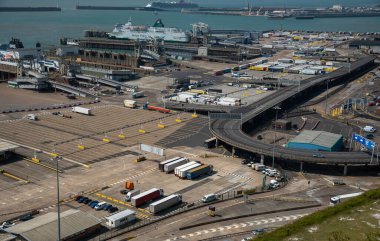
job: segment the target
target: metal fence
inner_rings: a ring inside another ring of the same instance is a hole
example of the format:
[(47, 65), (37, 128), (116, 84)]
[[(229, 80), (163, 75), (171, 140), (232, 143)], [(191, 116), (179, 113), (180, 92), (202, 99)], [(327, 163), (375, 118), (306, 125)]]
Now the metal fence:
[(197, 202), (187, 204), (180, 208), (173, 211), (162, 216), (152, 217), (152, 218), (140, 220), (133, 224), (129, 226), (111, 230), (103, 233), (94, 238), (88, 240), (91, 241), (100, 241), (107, 240), (143, 227), (160, 221), (182, 213), (199, 208), (208, 206), (216, 203), (241, 197), (243, 196), (243, 190), (230, 190), (232, 191), (225, 192), (217, 195), (218, 199), (214, 202), (204, 203), (200, 200), (196, 201)]

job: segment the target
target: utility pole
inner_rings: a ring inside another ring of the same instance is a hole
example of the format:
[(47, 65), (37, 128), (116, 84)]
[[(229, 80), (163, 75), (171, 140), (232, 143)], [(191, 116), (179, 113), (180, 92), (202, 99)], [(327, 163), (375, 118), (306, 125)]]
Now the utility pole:
[(272, 155), (272, 169), (274, 169), (274, 163), (275, 159), (274, 155), (275, 151), (276, 139), (276, 129), (277, 125), (276, 125), (278, 114), (278, 110), (282, 109), (278, 106), (276, 106), (272, 108), (275, 109), (276, 113), (275, 117), (275, 121), (274, 125), (275, 123), (274, 138), (273, 146)]
[(325, 106), (325, 115), (327, 115), (327, 107), (328, 103), (327, 105), (328, 94), (329, 82), (327, 79), (326, 84), (326, 91)]
[(58, 156), (52, 159), (54, 161), (55, 159), (56, 163), (56, 172), (57, 190), (57, 223), (58, 227), (57, 240), (60, 241), (61, 239), (61, 233), (60, 216), (60, 198), (59, 181), (59, 161), (63, 159), (62, 158), (61, 156)]

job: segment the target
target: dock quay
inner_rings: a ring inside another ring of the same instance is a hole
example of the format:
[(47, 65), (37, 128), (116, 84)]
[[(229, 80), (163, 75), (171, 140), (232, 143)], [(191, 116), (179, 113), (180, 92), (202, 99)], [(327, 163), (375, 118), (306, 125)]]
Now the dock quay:
[(59, 7), (0, 7), (0, 12), (39, 12), (56, 11), (61, 11), (61, 8)]

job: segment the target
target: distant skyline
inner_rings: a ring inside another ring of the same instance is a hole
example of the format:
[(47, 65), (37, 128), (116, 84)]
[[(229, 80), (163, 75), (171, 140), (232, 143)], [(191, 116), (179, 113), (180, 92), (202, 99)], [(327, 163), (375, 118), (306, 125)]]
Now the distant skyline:
[[(363, 0), (359, 1), (355, 0), (317, 0), (319, 1), (312, 0), (232, 0), (234, 1), (226, 0), (191, 0), (190, 2), (196, 3), (201, 6), (214, 7), (245, 7), (249, 3), (254, 6), (265, 6), (308, 7), (325, 7), (337, 4), (345, 6), (375, 6), (380, 4), (380, 0)], [(1, 6), (56, 6), (57, 2), (63, 8), (74, 8), (77, 3), (81, 5), (99, 5), (122, 6), (144, 6), (153, 1), (149, 0), (110, 0), (106, 1), (102, 0), (1, 0)], [(171, 2), (169, 1), (161, 0), (161, 2)]]

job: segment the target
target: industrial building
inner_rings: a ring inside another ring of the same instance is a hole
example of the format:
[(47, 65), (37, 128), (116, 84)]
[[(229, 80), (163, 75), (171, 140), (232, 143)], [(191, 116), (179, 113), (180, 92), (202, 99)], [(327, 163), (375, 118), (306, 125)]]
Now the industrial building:
[[(97, 218), (85, 212), (78, 210), (71, 209), (61, 213), (60, 219), (61, 229), (61, 240), (67, 241), (82, 240), (86, 237), (96, 232), (101, 226), (101, 221)], [(57, 240), (57, 212), (51, 212), (46, 214), (21, 223), (4, 230), (7, 232), (16, 235), (22, 240), (34, 241), (49, 240)]]
[(304, 130), (297, 136), (293, 139), (288, 142), (287, 145), (288, 148), (293, 148), (310, 150), (329, 151), (340, 151), (343, 147), (343, 136), (339, 134), (336, 134), (322, 131), (318, 131)]

